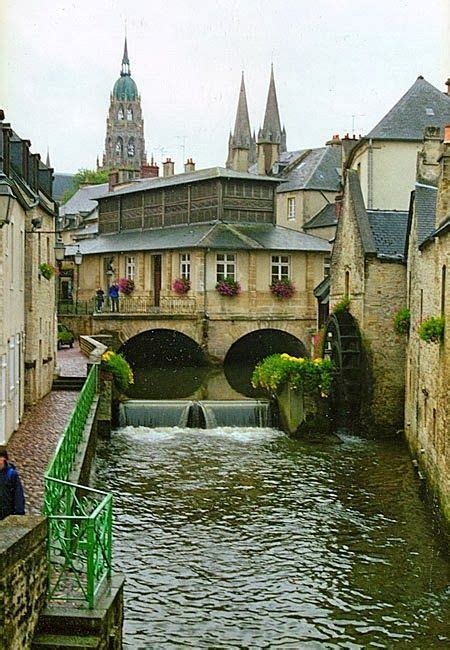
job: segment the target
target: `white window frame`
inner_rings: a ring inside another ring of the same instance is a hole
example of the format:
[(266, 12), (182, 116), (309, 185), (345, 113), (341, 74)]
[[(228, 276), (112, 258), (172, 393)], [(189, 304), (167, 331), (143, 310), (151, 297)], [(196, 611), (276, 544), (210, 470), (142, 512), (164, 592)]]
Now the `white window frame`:
[(133, 256), (126, 256), (125, 274), (127, 279), (133, 281), (135, 281), (136, 275), (136, 258)]
[(291, 255), (271, 255), (271, 282), (278, 280), (286, 279), (291, 280)]
[(191, 262), (190, 253), (180, 253), (180, 277), (183, 279), (190, 280), (191, 272)]
[(296, 218), (296, 197), (288, 197), (287, 200), (287, 216), (288, 220), (295, 220)]
[(236, 272), (237, 268), (236, 263), (236, 257), (237, 257), (235, 253), (216, 253), (216, 281), (218, 282), (228, 278), (236, 281)]

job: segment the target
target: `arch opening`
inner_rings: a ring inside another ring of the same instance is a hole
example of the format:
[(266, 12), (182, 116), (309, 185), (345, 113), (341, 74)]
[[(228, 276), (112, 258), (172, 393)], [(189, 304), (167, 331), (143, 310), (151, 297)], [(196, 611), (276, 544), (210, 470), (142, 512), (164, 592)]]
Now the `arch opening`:
[(135, 384), (127, 390), (128, 397), (147, 399), (173, 399), (189, 397), (202, 385), (208, 369), (207, 360), (201, 347), (190, 337), (176, 330), (162, 329), (154, 329), (144, 331), (128, 340), (119, 350), (131, 365), (135, 375)]
[(304, 343), (292, 334), (278, 329), (259, 329), (245, 335), (236, 341), (227, 352), (224, 362), (224, 370), (227, 380), (234, 390), (248, 397), (255, 397), (261, 395), (260, 391), (255, 390), (251, 384), (251, 377), (255, 366), (267, 356), (277, 353), (286, 353), (296, 356), (308, 356)]

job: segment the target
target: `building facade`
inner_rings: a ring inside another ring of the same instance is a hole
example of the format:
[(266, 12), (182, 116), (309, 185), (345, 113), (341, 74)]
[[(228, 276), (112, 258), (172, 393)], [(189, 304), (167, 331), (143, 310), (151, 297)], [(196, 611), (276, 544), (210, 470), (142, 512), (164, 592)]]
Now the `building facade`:
[[(0, 147), (1, 181), (10, 198), (8, 214), (3, 214), (0, 232), (0, 400), (0, 444), (5, 444), (20, 422), (25, 405), (34, 403), (51, 390), (55, 366), (56, 340), (55, 282), (54, 265), (55, 225), (56, 207), (52, 197), (52, 169), (47, 168), (40, 160), (40, 156), (30, 152), (30, 142), (17, 136), (8, 123), (0, 122)], [(46, 280), (47, 270), (51, 277)]]

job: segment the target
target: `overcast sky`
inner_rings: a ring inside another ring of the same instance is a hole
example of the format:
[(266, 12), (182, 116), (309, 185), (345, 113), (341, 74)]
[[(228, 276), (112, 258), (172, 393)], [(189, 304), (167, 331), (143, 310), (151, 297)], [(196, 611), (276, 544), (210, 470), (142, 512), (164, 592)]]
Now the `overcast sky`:
[(72, 172), (84, 167), (92, 168), (103, 150), (110, 91), (119, 75), (126, 21), (131, 71), (142, 97), (147, 155), (172, 156), (181, 172), (182, 155), (193, 157), (198, 168), (225, 164), (229, 131), (234, 123), (241, 73), (244, 69), (251, 123), (256, 131), (263, 120), (271, 64), (273, 60), (281, 118), (286, 127), (288, 150), (320, 146), (333, 134), (351, 132), (354, 121), (356, 134), (369, 131), (421, 74), (441, 90), (450, 74), (450, 0), (313, 0), (180, 0), (119, 2), (115, 0), (0, 0), (0, 106), (5, 108), (6, 118), (21, 137), (32, 140), (32, 149), (44, 157), (49, 146), (52, 164), (57, 171)]

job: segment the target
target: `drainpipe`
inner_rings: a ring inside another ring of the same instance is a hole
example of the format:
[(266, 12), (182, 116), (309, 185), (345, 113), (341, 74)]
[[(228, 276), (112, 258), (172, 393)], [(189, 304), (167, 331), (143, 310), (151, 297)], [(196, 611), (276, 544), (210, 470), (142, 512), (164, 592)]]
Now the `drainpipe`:
[(368, 209), (373, 209), (373, 145), (372, 140), (370, 137), (368, 148), (368, 205)]
[(209, 317), (207, 309), (207, 254), (209, 249), (204, 249), (203, 262), (204, 265), (203, 270), (203, 284), (204, 288), (203, 305), (202, 333), (202, 347), (206, 353), (208, 350), (208, 341)]

